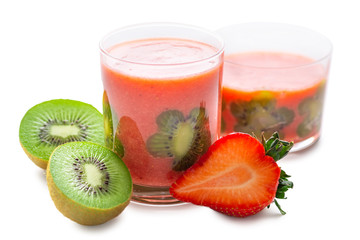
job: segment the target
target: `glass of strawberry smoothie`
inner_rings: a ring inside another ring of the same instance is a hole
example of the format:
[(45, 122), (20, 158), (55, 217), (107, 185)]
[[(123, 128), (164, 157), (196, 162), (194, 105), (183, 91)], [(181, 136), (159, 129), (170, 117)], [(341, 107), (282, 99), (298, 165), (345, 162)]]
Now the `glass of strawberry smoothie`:
[(105, 36), (100, 43), (102, 77), (104, 89), (103, 101), (104, 119), (107, 146), (115, 151), (123, 160), (130, 170), (134, 185), (133, 200), (138, 202), (152, 204), (170, 204), (179, 202), (168, 193), (169, 186), (188, 168), (197, 160), (220, 135), (220, 124), (221, 90), (223, 59), (223, 41), (215, 34), (200, 28), (186, 25), (166, 23), (154, 23), (131, 26), (119, 29)]
[(222, 133), (239, 132), (253, 133), (258, 137), (263, 133), (268, 138), (275, 131), (279, 132), (280, 137), (288, 141), (294, 141), (293, 151), (305, 149), (317, 141), (320, 135), (320, 129), (322, 117), (325, 91), (328, 75), (332, 49), (332, 45), (328, 39), (316, 32), (305, 28), (286, 24), (270, 23), (245, 23), (226, 27), (218, 30), (219, 35), (223, 37), (225, 44), (225, 53), (222, 95), (222, 122), (221, 129)]

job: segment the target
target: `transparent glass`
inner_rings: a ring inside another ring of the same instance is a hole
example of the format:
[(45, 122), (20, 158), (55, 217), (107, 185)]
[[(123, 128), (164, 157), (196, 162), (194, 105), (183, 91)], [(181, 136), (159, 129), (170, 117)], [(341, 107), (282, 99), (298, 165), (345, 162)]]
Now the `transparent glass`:
[(104, 89), (103, 105), (104, 109), (104, 123), (106, 135), (106, 144), (121, 156), (131, 173), (134, 185), (133, 200), (137, 202), (152, 204), (172, 204), (180, 202), (170, 195), (169, 190), (170, 185), (189, 167), (195, 162), (220, 135), (220, 118), (221, 90), (223, 59), (223, 41), (215, 34), (197, 27), (185, 25), (168, 23), (153, 23), (131, 26), (119, 29), (105, 36), (100, 44), (102, 78)]
[(222, 100), (222, 134), (226, 134), (234, 131), (245, 132), (259, 136), (264, 132), (266, 136), (270, 136), (273, 132), (278, 131), (281, 137), (288, 141), (294, 141), (295, 144), (292, 151), (302, 150), (310, 146), (317, 141), (320, 135), (320, 131), (324, 101), (324, 97), (330, 64), (332, 45), (326, 37), (314, 31), (298, 26), (276, 23), (246, 23), (225, 27), (216, 31), (223, 37), (225, 44), (225, 52)]

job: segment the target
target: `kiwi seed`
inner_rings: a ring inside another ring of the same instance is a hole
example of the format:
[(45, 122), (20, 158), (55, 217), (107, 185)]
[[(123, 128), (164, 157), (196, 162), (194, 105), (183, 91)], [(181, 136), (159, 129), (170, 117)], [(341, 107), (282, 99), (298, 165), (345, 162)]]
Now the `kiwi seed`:
[[(75, 158), (73, 164), (73, 170), (74, 170), (76, 174), (75, 181), (75, 185), (81, 190), (87, 192), (90, 196), (91, 194), (96, 195), (102, 193), (108, 192), (108, 188), (110, 177), (109, 173), (107, 172), (107, 168), (105, 164), (95, 157), (90, 157), (84, 158), (82, 155), (80, 161), (79, 158)], [(88, 182), (85, 175), (86, 169), (87, 168), (92, 168), (90, 167), (96, 168), (101, 171), (102, 177), (104, 181), (100, 184), (93, 186)]]

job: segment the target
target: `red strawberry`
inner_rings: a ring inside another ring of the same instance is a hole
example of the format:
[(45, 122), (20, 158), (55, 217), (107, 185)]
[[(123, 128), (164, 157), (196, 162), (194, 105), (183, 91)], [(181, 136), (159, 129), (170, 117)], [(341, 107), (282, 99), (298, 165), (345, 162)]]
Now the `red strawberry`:
[[(287, 180), (288, 175), (278, 167), (276, 161), (285, 156), (294, 144), (279, 140), (277, 132), (267, 141), (263, 138), (262, 144), (255, 138), (247, 134), (241, 133), (234, 133), (223, 137), (216, 141), (203, 156), (176, 181), (170, 188), (170, 193), (179, 200), (209, 207), (217, 211), (231, 216), (244, 217), (257, 213), (273, 202), (275, 197), (280, 198), (285, 198), (285, 191), (293, 186), (291, 182)], [(275, 199), (275, 202), (282, 214), (286, 214), (280, 208)]]

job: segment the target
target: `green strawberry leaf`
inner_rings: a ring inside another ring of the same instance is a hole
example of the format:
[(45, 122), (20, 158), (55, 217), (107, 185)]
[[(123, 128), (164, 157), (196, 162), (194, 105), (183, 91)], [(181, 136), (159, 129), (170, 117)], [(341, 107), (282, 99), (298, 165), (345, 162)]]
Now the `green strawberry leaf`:
[(289, 177), (291, 177), (284, 172), (286, 171), (281, 170), (281, 172), (279, 180), (279, 184), (277, 189), (276, 198), (281, 199), (286, 199), (285, 194), (285, 193), (289, 188), (293, 188), (293, 182), (288, 180)]
[(266, 140), (263, 134), (262, 137), (262, 143), (265, 149), (265, 151), (266, 155), (270, 156), (276, 161), (277, 161), (281, 159), (287, 155), (293, 146), (294, 144), (293, 142), (289, 142), (281, 140), (280, 141), (279, 135), (276, 131), (270, 138)]

